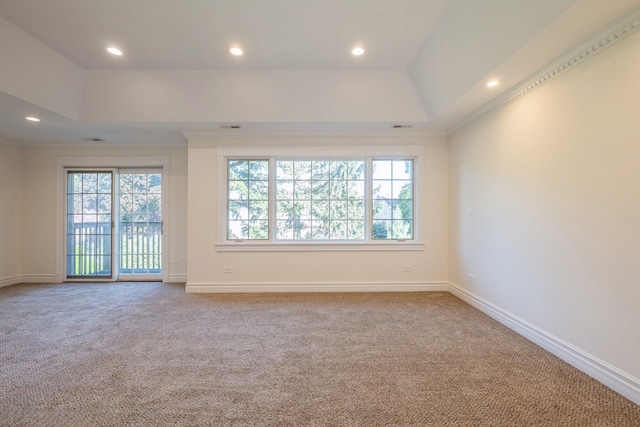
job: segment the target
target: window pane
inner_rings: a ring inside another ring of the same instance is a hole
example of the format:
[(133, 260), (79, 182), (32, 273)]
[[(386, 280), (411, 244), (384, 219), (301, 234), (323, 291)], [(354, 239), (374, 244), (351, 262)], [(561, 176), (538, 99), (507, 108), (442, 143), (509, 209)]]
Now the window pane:
[(332, 221), (330, 227), (331, 239), (346, 239), (347, 235), (347, 221)]
[(324, 220), (316, 220), (312, 222), (312, 239), (330, 239), (330, 221)]
[(248, 238), (249, 239), (261, 240), (268, 239), (268, 220), (253, 220), (249, 221)]
[(246, 181), (229, 181), (229, 200), (248, 200), (249, 196), (249, 190), (248, 185)]
[(307, 180), (311, 179), (311, 171), (312, 161), (294, 161), (294, 180)]
[(268, 161), (248, 161), (249, 180), (256, 181), (260, 180), (264, 181), (268, 180)]
[(330, 188), (330, 196), (332, 200), (345, 200), (347, 197), (347, 185), (346, 181), (332, 181)]
[(348, 183), (348, 200), (360, 199), (364, 199), (365, 195), (364, 188), (364, 181), (352, 181)]
[(294, 185), (293, 181), (289, 180), (278, 181), (277, 191), (276, 192), (278, 200), (293, 200)]
[(229, 161), (228, 168), (228, 180), (246, 180), (248, 177), (248, 162), (240, 160), (233, 160)]
[(365, 227), (364, 220), (350, 220), (348, 223), (348, 236), (347, 238), (351, 240), (362, 239), (364, 238), (364, 233)]
[(413, 177), (413, 160), (403, 160), (401, 161), (395, 161), (392, 163), (393, 179), (396, 180), (411, 180)]
[(391, 181), (384, 181), (374, 180), (373, 183), (374, 195), (374, 199), (392, 199), (392, 192)]
[(289, 240), (293, 239), (294, 234), (293, 231), (293, 220), (278, 220), (276, 224), (276, 231), (278, 239)]
[(411, 199), (412, 194), (411, 181), (399, 180), (395, 180), (392, 184), (393, 193), (392, 193), (393, 199)]
[(347, 161), (330, 161), (330, 179), (335, 180), (345, 180), (347, 176)]
[(268, 160), (248, 160), (230, 159), (227, 164), (228, 186), (227, 204), (228, 208), (228, 226), (227, 235), (229, 239), (251, 239), (259, 240), (268, 239), (268, 210), (269, 188), (268, 182), (269, 174)]
[(229, 220), (228, 237), (230, 239), (247, 239), (248, 235), (249, 221), (235, 221), (231, 220), (230, 222)]
[(249, 204), (249, 218), (252, 220), (264, 220), (268, 219), (268, 201), (251, 201)]
[(326, 220), (330, 219), (330, 206), (329, 202), (324, 200), (318, 201), (313, 201), (311, 205), (311, 210), (312, 218), (318, 220)]
[(373, 179), (381, 179), (388, 180), (392, 178), (392, 161), (384, 160), (373, 160)]
[(348, 180), (364, 180), (364, 161), (348, 161)]
[(312, 197), (314, 200), (321, 199), (329, 199), (330, 195), (330, 181), (326, 180), (321, 180), (317, 181), (312, 181)]
[(373, 210), (372, 239), (411, 239), (413, 226), (413, 160), (374, 160), (373, 165)]
[(276, 171), (276, 178), (279, 180), (293, 180), (293, 161), (278, 161)]
[(312, 178), (315, 180), (328, 180), (330, 176), (330, 168), (329, 170), (330, 162), (328, 161), (313, 161), (312, 164)]
[(293, 219), (293, 201), (278, 201), (277, 204), (276, 219)]
[(248, 200), (268, 200), (268, 181), (249, 181), (249, 195)]
[(348, 203), (349, 218), (354, 219), (364, 219), (365, 209), (365, 200), (350, 200)]
[(299, 219), (311, 219), (311, 201), (296, 201), (293, 205), (293, 210), (294, 218)]
[[(363, 222), (365, 205), (364, 161), (319, 160), (309, 161), (278, 161), (276, 186), (277, 202), (277, 219), (291, 218), (291, 223), (278, 224), (277, 239), (311, 239), (322, 240), (329, 239), (364, 238), (364, 226)], [(292, 205), (283, 204), (285, 200), (293, 201)], [(348, 226), (350, 220), (355, 221), (350, 230)], [(347, 207), (347, 200), (356, 202)], [(293, 173), (293, 180), (289, 179), (291, 169)], [(289, 216), (283, 211), (290, 208)], [(337, 223), (332, 220), (344, 220)]]
[(347, 219), (347, 201), (339, 201), (331, 200), (330, 205), (331, 219)]
[(294, 183), (294, 199), (300, 199), (311, 200), (311, 181), (306, 181), (296, 180)]
[(83, 176), (83, 193), (97, 193), (97, 188), (98, 174), (96, 173), (84, 173)]
[(229, 213), (229, 219), (231, 220), (244, 219), (248, 219), (248, 201), (228, 201)]

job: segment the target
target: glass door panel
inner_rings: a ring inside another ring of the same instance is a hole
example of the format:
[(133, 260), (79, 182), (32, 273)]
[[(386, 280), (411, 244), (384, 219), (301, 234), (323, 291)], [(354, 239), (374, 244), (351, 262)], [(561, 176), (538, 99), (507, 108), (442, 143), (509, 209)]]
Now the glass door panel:
[(158, 170), (119, 170), (119, 212), (118, 216), (119, 232), (119, 274), (121, 279), (134, 277), (147, 278), (160, 277), (162, 270), (161, 260), (162, 256), (162, 173)]
[(67, 218), (66, 237), (66, 274), (68, 278), (112, 278), (112, 207), (113, 175), (111, 171), (67, 171), (67, 205), (66, 214)]

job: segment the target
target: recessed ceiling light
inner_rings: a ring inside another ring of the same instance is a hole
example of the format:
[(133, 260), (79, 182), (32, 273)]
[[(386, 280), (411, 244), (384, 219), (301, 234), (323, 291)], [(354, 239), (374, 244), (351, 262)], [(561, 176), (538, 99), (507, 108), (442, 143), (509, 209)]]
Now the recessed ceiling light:
[(40, 119), (34, 116), (25, 116), (24, 119), (33, 122), (40, 122)]
[(115, 47), (108, 47), (107, 50), (110, 54), (117, 56), (121, 56), (123, 53), (121, 50)]
[(364, 53), (364, 49), (361, 47), (356, 47), (352, 49), (351, 53), (355, 56), (359, 56), (363, 54)]
[(233, 47), (229, 50), (232, 55), (239, 56), (243, 55), (243, 51), (241, 48), (237, 47)]
[(489, 87), (494, 87), (498, 85), (499, 83), (499, 81), (497, 80), (492, 80), (487, 83), (488, 88)]

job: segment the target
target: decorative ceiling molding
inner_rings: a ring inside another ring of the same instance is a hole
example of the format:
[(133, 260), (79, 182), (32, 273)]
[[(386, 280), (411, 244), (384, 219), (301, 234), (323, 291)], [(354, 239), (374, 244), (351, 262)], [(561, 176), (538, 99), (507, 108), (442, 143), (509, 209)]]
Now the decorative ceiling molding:
[(6, 139), (0, 138), (0, 145), (3, 146), (9, 146), (18, 148), (22, 148), (24, 144)]
[(447, 141), (447, 135), (442, 133), (433, 134), (421, 133), (380, 133), (376, 134), (364, 133), (341, 133), (343, 134), (308, 132), (310, 133), (231, 133), (209, 132), (183, 132), (183, 135), (189, 140), (209, 140), (214, 141), (227, 140), (271, 140), (275, 139), (296, 140), (322, 140), (324, 141), (333, 139), (350, 140), (370, 140), (374, 139), (383, 140), (412, 140), (421, 142), (432, 141)]
[(465, 120), (450, 130), (449, 135), (466, 129), (492, 115), (538, 88), (552, 81), (624, 39), (640, 30), (640, 7), (637, 7), (599, 32), (589, 39), (559, 58), (483, 107)]
[(57, 150), (72, 150), (101, 151), (133, 151), (138, 150), (142, 151), (149, 150), (155, 151), (164, 150), (187, 150), (187, 143), (177, 144), (121, 144), (99, 143), (88, 142), (80, 143), (39, 143), (23, 143), (21, 146), (25, 149), (35, 149), (40, 150), (44, 149)]

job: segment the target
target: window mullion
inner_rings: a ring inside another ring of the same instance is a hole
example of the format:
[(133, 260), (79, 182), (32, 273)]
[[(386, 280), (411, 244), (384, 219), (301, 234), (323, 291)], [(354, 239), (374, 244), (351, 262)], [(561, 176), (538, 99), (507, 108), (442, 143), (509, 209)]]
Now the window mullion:
[(368, 157), (365, 161), (365, 238), (365, 242), (370, 242), (372, 234), (372, 223), (373, 219), (372, 215), (373, 209), (373, 198), (372, 175), (372, 158)]
[(276, 183), (276, 161), (274, 157), (270, 157), (268, 165), (269, 165), (269, 188), (268, 195), (269, 193), (268, 208), (268, 227), (269, 231), (268, 236), (268, 240), (271, 244), (276, 241), (276, 213), (277, 209), (276, 198), (276, 192), (277, 188)]

